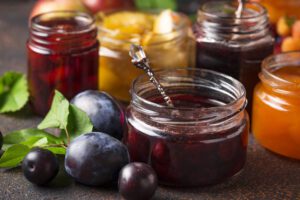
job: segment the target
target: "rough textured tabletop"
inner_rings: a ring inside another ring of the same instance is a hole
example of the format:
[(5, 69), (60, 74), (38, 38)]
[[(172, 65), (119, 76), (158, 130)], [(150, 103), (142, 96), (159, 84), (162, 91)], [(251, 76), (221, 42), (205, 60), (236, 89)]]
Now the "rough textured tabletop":
[[(160, 187), (157, 191), (154, 198), (158, 200), (169, 199), (212, 199), (216, 200), (221, 199), (264, 199), (268, 200), (275, 199), (281, 200), (286, 199), (300, 200), (300, 161), (291, 160), (278, 156), (260, 147), (250, 135), (248, 154), (248, 159), (245, 167), (243, 173), (232, 180), (215, 186), (200, 188), (184, 189)], [(19, 168), (10, 171), (0, 172), (0, 199), (82, 199), (86, 199), (90, 200), (95, 199), (121, 199), (115, 188), (87, 187), (81, 185), (73, 182), (66, 182), (69, 184), (60, 184), (49, 187), (37, 187), (26, 181)], [(9, 70), (14, 70), (26, 72), (26, 53), (25, 44), (27, 36), (27, 23), (28, 15), (34, 1), (0, 0), (0, 75)], [(25, 128), (35, 127), (41, 119), (31, 114), (28, 110), (24, 109), (23, 111), (12, 115), (0, 115), (0, 129), (4, 134), (10, 131)]]

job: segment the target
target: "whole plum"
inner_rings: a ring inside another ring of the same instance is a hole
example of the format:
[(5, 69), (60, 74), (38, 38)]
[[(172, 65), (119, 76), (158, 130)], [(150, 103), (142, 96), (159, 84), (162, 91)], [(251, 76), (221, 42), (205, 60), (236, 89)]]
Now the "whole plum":
[(94, 127), (94, 131), (98, 132), (102, 132), (106, 133), (115, 138), (120, 139), (123, 137), (124, 128), (125, 124), (125, 116), (123, 111), (120, 105), (111, 96), (106, 93), (92, 90), (87, 90), (76, 95), (70, 102), (85, 112), (89, 117)]
[(121, 172), (120, 173), (118, 183), (119, 193), (127, 200), (139, 200), (143, 199), (144, 200), (151, 199), (151, 198), (154, 194), (157, 187), (157, 177), (155, 172), (149, 165), (144, 163), (135, 162), (129, 164), (122, 168)]
[(126, 165), (129, 161), (129, 156), (128, 151), (125, 145), (118, 140), (104, 133), (98, 132), (90, 132), (92, 133), (87, 133), (76, 138), (72, 141), (67, 149), (65, 160), (65, 168), (67, 173), (71, 176), (77, 181), (83, 184), (87, 185), (96, 186), (110, 183), (117, 180), (118, 174), (122, 167)]
[(34, 148), (27, 154), (23, 160), (22, 165), (22, 167), (23, 173), (27, 180), (38, 185), (43, 185), (49, 183), (57, 174), (59, 170), (59, 165), (58, 161), (56, 157), (51, 151), (44, 149), (38, 148)]

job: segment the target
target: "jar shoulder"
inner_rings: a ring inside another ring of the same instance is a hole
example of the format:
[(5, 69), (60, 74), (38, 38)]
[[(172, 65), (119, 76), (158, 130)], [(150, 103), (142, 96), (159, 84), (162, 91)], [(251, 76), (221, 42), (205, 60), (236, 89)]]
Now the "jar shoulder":
[(276, 110), (289, 111), (295, 111), (300, 112), (300, 91), (296, 91), (290, 92), (278, 89), (272, 88), (263, 84), (264, 83), (260, 83), (256, 85), (254, 92), (254, 98), (253, 107), (268, 107)]

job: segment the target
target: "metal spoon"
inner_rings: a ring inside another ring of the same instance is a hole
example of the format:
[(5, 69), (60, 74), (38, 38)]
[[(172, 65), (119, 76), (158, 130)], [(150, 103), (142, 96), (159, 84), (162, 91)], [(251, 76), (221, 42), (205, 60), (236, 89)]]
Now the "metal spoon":
[(162, 96), (164, 100), (169, 107), (174, 107), (174, 105), (172, 101), (168, 95), (166, 93), (164, 89), (157, 78), (156, 78), (154, 73), (149, 64), (149, 61), (142, 47), (141, 46), (132, 44), (130, 48), (129, 55), (130, 55), (132, 59), (131, 62), (138, 68), (144, 70), (149, 77), (151, 82), (152, 82)]
[(237, 9), (235, 13), (236, 17), (237, 18), (241, 18), (242, 16), (242, 15), (244, 8), (244, 1), (242, 0), (238, 0), (238, 2), (239, 4)]

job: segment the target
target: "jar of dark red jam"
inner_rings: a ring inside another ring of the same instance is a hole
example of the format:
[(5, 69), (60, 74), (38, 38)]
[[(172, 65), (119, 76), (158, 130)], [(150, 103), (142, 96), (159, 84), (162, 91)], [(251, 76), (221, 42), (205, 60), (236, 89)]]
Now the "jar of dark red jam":
[[(227, 1), (216, 2), (214, 1), (209, 1), (199, 7), (197, 21), (194, 26), (194, 32), (196, 39), (197, 46), (196, 51), (196, 66), (199, 68), (206, 68), (227, 74), (241, 81), (245, 87), (248, 95), (249, 104), (251, 106), (253, 89), (258, 81), (258, 74), (260, 70), (261, 63), (263, 59), (272, 54), (273, 50), (274, 39), (269, 30), (269, 22), (266, 9), (259, 4), (247, 2), (241, 17), (236, 17), (235, 12), (237, 9), (238, 4)], [(250, 111), (250, 106), (246, 109)]]
[(30, 35), (27, 43), (28, 55), (28, 78), (31, 97), (31, 103), (35, 112), (41, 115), (45, 115), (49, 109), (52, 101), (53, 95), (55, 89), (60, 91), (69, 99), (81, 91), (88, 89), (97, 89), (98, 85), (98, 52), (99, 44), (97, 40), (97, 30), (93, 18), (87, 14), (78, 12), (65, 11), (59, 12), (52, 12), (39, 15), (33, 18), (30, 25)]
[(162, 98), (149, 80), (147, 76), (142, 75), (135, 80), (132, 87), (132, 99), (128, 109), (128, 132), (124, 138), (124, 142), (128, 147), (131, 160), (148, 163), (154, 168), (161, 184), (183, 187), (215, 184), (223, 181), (241, 171), (246, 161), (246, 157), (249, 122), (248, 116), (245, 110), (246, 103), (245, 90), (241, 83), (231, 77), (209, 70), (185, 68), (186, 69), (168, 69), (156, 71), (157, 76), (173, 101), (174, 107), (167, 107)]

